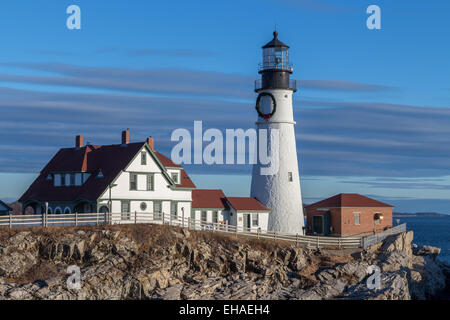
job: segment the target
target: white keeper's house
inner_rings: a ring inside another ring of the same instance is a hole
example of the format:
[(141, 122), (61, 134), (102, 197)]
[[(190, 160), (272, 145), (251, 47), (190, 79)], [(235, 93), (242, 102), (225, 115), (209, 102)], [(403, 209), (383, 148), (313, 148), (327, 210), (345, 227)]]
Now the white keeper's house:
[(22, 205), (22, 213), (30, 206), (36, 214), (42, 214), (48, 205), (48, 214), (56, 214), (104, 212), (123, 213), (120, 219), (131, 219), (127, 212), (162, 213), (213, 223), (221, 223), (251, 228), (267, 229), (270, 210), (253, 197), (226, 197), (222, 190), (205, 190), (197, 188), (181, 165), (175, 163), (167, 157), (155, 150), (153, 138), (149, 138), (144, 142), (129, 143), (129, 130), (122, 132), (121, 144), (99, 146), (99, 145), (84, 145), (82, 136), (76, 136), (75, 148), (61, 148), (40, 173), (38, 177), (21, 197), (19, 201)]

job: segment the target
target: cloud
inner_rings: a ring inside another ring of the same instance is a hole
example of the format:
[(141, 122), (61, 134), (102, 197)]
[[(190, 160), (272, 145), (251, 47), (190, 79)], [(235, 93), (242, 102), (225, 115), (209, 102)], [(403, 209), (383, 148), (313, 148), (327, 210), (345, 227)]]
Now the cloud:
[(112, 54), (110, 53), (118, 54), (122, 54), (130, 56), (167, 56), (174, 57), (197, 58), (203, 58), (215, 56), (219, 53), (215, 51), (204, 50), (186, 49), (160, 49), (152, 48), (130, 49), (126, 49), (114, 47), (104, 47), (106, 48), (99, 49), (94, 52), (96, 54)]
[[(12, 74), (0, 74), (0, 82), (9, 82), (56, 86), (72, 87), (141, 93), (195, 95), (221, 97), (232, 99), (253, 99), (254, 95), (252, 91), (255, 77), (238, 74), (230, 74), (219, 72), (201, 71), (182, 69), (134, 69), (99, 67), (92, 67), (55, 63), (0, 63), (5, 66), (41, 71), (54, 74), (54, 76), (35, 76)], [(315, 90), (328, 91), (355, 92), (375, 92), (388, 91), (394, 89), (389, 87), (341, 80), (299, 80), (302, 88)]]
[[(353, 12), (357, 9), (355, 9), (346, 5), (331, 3), (326, 1), (312, 0), (276, 0), (277, 5), (283, 4), (282, 5), (291, 7), (291, 8), (304, 10), (335, 13), (349, 12)], [(271, 3), (276, 1), (271, 0)]]
[[(255, 119), (254, 101), (255, 95), (250, 89), (253, 78), (241, 75), (177, 69), (151, 70), (87, 67), (53, 63), (41, 64), (5, 64), (6, 65), (43, 71), (55, 75), (47, 76), (26, 76), (15, 74), (0, 74), (0, 81), (14, 81), (18, 83), (60, 85), (70, 88), (70, 92), (52, 91), (25, 90), (0, 87), (0, 106), (2, 113), (0, 124), (0, 145), (3, 149), (0, 165), (3, 171), (16, 172), (38, 172), (59, 148), (73, 146), (75, 134), (83, 134), (85, 139), (97, 144), (110, 144), (120, 141), (120, 131), (130, 127), (133, 141), (143, 141), (147, 136), (154, 135), (158, 149), (169, 155), (174, 144), (170, 140), (171, 132), (177, 128), (186, 128), (192, 131), (193, 120), (203, 120), (205, 129), (211, 127), (220, 129), (253, 127)], [(313, 176), (345, 176), (416, 177), (450, 175), (448, 163), (450, 156), (450, 108), (386, 103), (365, 101), (322, 100), (315, 98), (310, 100), (298, 99), (294, 100), (297, 146), (302, 174)], [(369, 90), (382, 90), (383, 86), (377, 88), (352, 82), (336, 81), (339, 85), (326, 81), (309, 83), (321, 90)], [(204, 166), (187, 166), (191, 172), (226, 173), (250, 173), (250, 166)], [(100, 90), (96, 93), (73, 88), (78, 87)]]
[(424, 190), (422, 189), (433, 190), (450, 190), (450, 185), (445, 185), (432, 183), (414, 182), (384, 182), (364, 181), (366, 182), (358, 181), (341, 181), (342, 183), (357, 184), (367, 186), (372, 188), (391, 189), (417, 189)]
[[(298, 151), (303, 158), (302, 167), (304, 173), (316, 175), (328, 175), (373, 176), (434, 176), (448, 174), (448, 159), (450, 155), (450, 109), (431, 107), (381, 103), (356, 102), (312, 101), (296, 101), (295, 116), (297, 120), (297, 127)], [(323, 108), (305, 108), (318, 105)]]
[(396, 90), (396, 88), (387, 86), (375, 85), (361, 83), (341, 80), (301, 80), (299, 81), (301, 89), (322, 90), (332, 91), (349, 92), (383, 92)]
[(132, 56), (161, 56), (184, 57), (201, 57), (199, 58), (209, 57), (217, 55), (217, 52), (213, 51), (202, 50), (180, 49), (173, 50), (151, 49), (138, 49), (134, 50), (130, 50), (126, 52)]
[(231, 91), (234, 98), (251, 97), (253, 78), (239, 75), (227, 74), (216, 72), (207, 72), (176, 69), (154, 69), (148, 70), (113, 68), (87, 67), (52, 63), (48, 64), (2, 64), (5, 65), (48, 72), (56, 74), (55, 76), (30, 76), (6, 74), (0, 74), (0, 81), (33, 84), (98, 89), (102, 89), (140, 93), (181, 94), (212, 96), (227, 96)]
[(30, 52), (34, 54), (41, 55), (47, 55), (52, 56), (65, 57), (74, 56), (74, 52), (55, 50), (31, 50)]

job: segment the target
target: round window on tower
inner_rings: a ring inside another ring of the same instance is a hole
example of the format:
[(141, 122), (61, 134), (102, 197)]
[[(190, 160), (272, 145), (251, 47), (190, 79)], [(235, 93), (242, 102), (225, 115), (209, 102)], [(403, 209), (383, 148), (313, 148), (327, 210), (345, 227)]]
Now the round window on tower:
[(140, 209), (143, 211), (145, 211), (147, 208), (147, 204), (144, 202), (143, 201), (140, 205)]

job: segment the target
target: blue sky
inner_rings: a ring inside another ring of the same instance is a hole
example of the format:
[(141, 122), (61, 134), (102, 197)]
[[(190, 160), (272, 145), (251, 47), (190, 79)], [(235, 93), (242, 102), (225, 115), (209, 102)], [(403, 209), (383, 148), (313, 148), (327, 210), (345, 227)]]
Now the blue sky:
[[(131, 140), (140, 141), (151, 135), (155, 137), (157, 148), (168, 155), (174, 144), (170, 140), (171, 131), (177, 128), (192, 129), (194, 120), (202, 120), (205, 128), (251, 128), (255, 121), (253, 82), (257, 77), (257, 66), (261, 59), (261, 46), (270, 40), (276, 23), (280, 39), (291, 46), (291, 59), (294, 64), (294, 78), (299, 80), (300, 89), (294, 96), (297, 141), (304, 199), (306, 203), (341, 192), (359, 192), (397, 205), (397, 211), (437, 211), (450, 213), (450, 48), (448, 18), (450, 2), (446, 1), (277, 0), (233, 1), (123, 1), (3, 0), (0, 4), (0, 111), (0, 198), (9, 200), (19, 197), (39, 171), (59, 148), (73, 146), (75, 134), (83, 134), (86, 140), (96, 144), (118, 143), (121, 129), (131, 128)], [(229, 195), (249, 195), (250, 167), (186, 166), (199, 187), (222, 187)], [(382, 30), (366, 29), (366, 8), (373, 3), (379, 5), (382, 13)], [(80, 5), (82, 13), (82, 30), (66, 29), (66, 8), (72, 4)]]

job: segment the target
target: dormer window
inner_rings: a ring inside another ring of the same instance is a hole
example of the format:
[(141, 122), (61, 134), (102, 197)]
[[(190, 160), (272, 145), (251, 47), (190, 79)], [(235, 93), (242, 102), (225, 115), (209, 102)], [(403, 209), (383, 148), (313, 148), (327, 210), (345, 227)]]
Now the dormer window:
[(55, 187), (68, 186), (80, 186), (86, 181), (90, 174), (88, 173), (83, 173), (79, 172), (77, 173), (74, 172), (70, 173), (54, 173), (47, 175), (46, 180), (50, 181), (53, 180), (53, 184)]
[(179, 174), (177, 173), (171, 173), (171, 177), (173, 181), (177, 184), (179, 184)]

